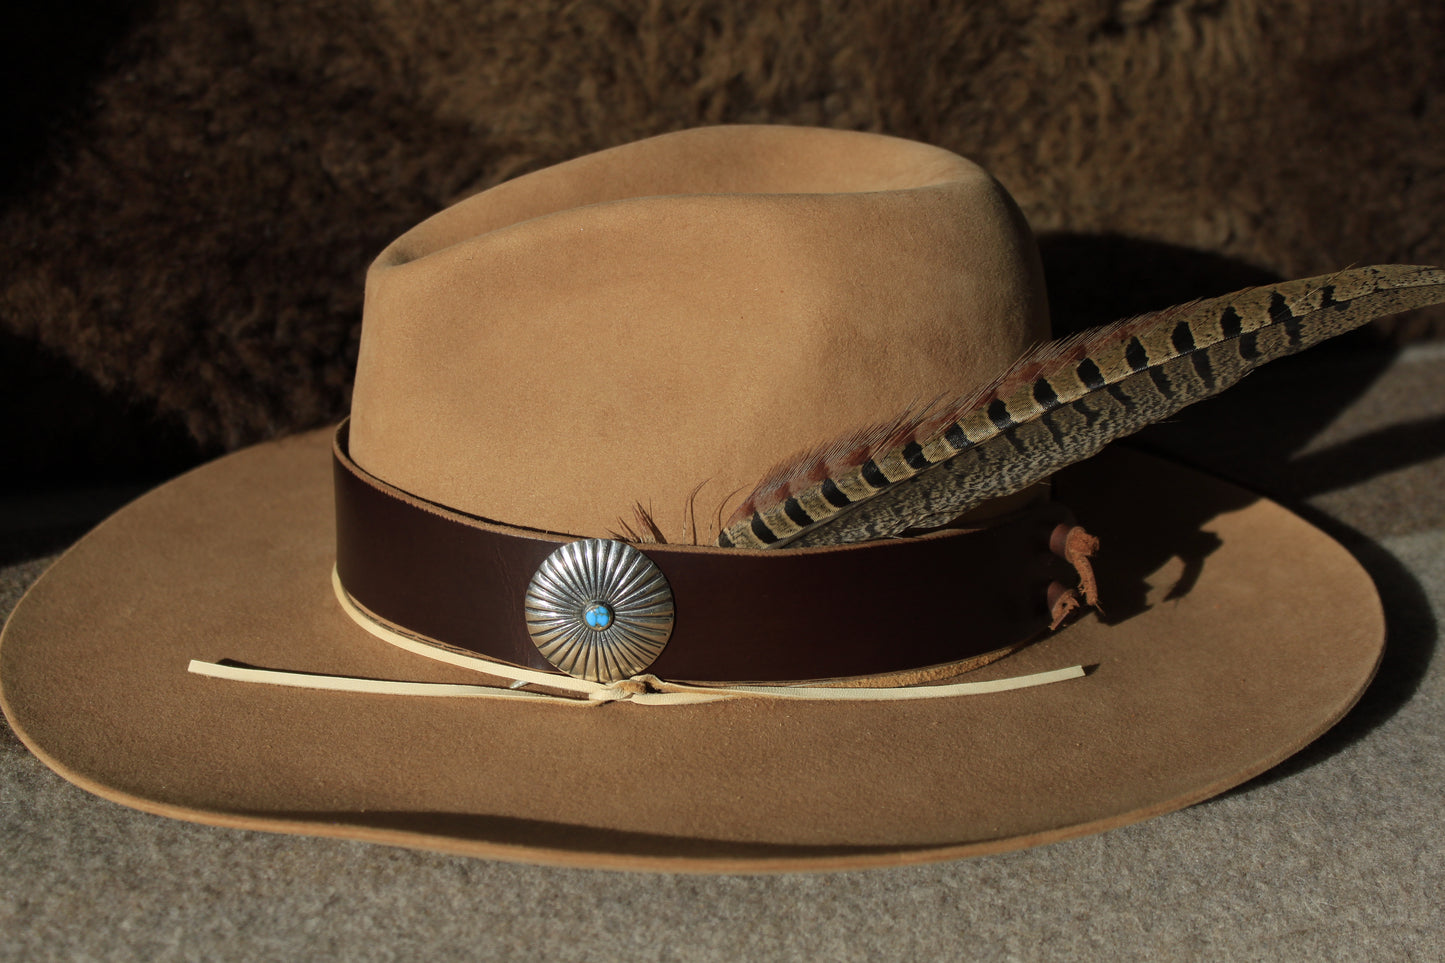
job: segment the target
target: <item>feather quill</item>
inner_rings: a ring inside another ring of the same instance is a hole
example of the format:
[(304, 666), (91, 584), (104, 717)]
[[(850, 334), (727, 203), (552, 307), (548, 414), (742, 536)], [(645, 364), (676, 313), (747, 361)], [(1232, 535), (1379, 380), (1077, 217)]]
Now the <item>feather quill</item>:
[(1261, 287), (1167, 309), (1056, 341), (1030, 352), (993, 383), (953, 403), (938, 404), (838, 440), (779, 465), (734, 514), (718, 538), (719, 545), (744, 548), (804, 547), (879, 539), (943, 525), (984, 502), (1022, 490), (1074, 462), (1089, 458), (1111, 442), (1224, 390), (1264, 363), (1302, 350), (1378, 318), (1445, 301), (1445, 270), (1433, 267), (1386, 265)]

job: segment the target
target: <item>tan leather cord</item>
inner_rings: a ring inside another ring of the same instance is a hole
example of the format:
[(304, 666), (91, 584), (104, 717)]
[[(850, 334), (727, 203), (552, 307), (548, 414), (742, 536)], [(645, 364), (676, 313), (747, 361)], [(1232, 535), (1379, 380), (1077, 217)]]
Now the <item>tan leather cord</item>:
[(188, 664), (189, 673), (232, 681), (373, 695), (423, 696), (433, 698), (485, 698), (587, 707), (622, 702), (651, 706), (691, 705), (741, 698), (816, 701), (891, 701), (946, 698), (997, 693), (1081, 678), (1087, 673), (1081, 664), (999, 679), (926, 685), (701, 686), (670, 682), (648, 673), (606, 684), (519, 668), (429, 645), (374, 620), (351, 600), (333, 572), (333, 587), (339, 603), (351, 619), (372, 635), (408, 651), (476, 671), (494, 679), (505, 680), (508, 685), (433, 683), (314, 673), (193, 660)]

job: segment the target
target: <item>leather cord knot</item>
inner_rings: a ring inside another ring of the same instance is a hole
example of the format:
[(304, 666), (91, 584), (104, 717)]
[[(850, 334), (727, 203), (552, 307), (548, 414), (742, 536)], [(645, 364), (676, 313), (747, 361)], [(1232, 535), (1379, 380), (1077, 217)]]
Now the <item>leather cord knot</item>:
[(1078, 525), (1060, 524), (1054, 530), (1050, 539), (1050, 550), (1067, 561), (1073, 569), (1078, 579), (1077, 587), (1067, 587), (1056, 581), (1049, 586), (1049, 599), (1052, 629), (1057, 629), (1075, 612), (1087, 605), (1102, 613), (1099, 603), (1097, 583), (1091, 560), (1101, 546), (1099, 540)]
[(620, 680), (588, 695), (589, 701), (600, 703), (629, 701), (635, 696), (662, 691), (655, 683), (661, 681), (651, 675), (639, 675), (631, 678)]

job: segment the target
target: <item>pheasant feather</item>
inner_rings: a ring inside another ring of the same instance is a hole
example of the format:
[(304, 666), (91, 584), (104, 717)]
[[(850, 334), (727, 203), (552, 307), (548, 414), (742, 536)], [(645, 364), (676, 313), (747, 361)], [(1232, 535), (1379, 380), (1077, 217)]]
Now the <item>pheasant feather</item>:
[(802, 547), (872, 540), (944, 525), (983, 502), (1022, 490), (1070, 464), (1091, 457), (1109, 443), (1227, 389), (1261, 364), (1299, 351), (1381, 317), (1445, 301), (1445, 269), (1390, 265), (1347, 270), (1338, 274), (1247, 289), (1234, 294), (1175, 307), (1052, 342), (1028, 354), (992, 384), (953, 404), (939, 405), (841, 439), (778, 467), (728, 521), (718, 540), (720, 545), (747, 548)]

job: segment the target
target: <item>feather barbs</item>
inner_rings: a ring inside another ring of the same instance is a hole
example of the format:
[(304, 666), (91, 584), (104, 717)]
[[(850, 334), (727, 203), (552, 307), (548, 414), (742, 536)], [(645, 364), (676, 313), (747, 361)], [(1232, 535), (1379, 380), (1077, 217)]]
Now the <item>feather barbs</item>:
[(1075, 365), (1112, 342), (1127, 338), (1161, 318), (1187, 310), (1193, 305), (1181, 305), (1034, 346), (998, 377), (955, 399), (935, 398), (925, 403), (913, 405), (892, 419), (859, 429), (778, 462), (727, 519), (725, 532), (755, 516), (784, 508), (787, 500), (826, 482), (859, 491), (859, 480), (868, 488), (876, 488), (880, 477), (890, 483), (912, 476), (918, 469), (953, 455), (968, 445), (959, 441), (988, 433), (997, 423), (968, 425), (969, 414), (987, 411), (993, 403), (1001, 401), (1013, 411), (1031, 396), (1026, 389)]
[(1388, 265), (1349, 270), (1332, 275), (1247, 289), (1228, 296), (1178, 305), (1045, 344), (1030, 351), (994, 381), (954, 401), (930, 403), (797, 456), (775, 468), (733, 514), (717, 542), (722, 546), (759, 548), (865, 540), (944, 524), (983, 502), (1022, 490), (1069, 463), (1091, 456), (1109, 442), (1223, 390), (1263, 363), (1298, 351), (1376, 318), (1445, 300), (1445, 272), (1437, 268)]

